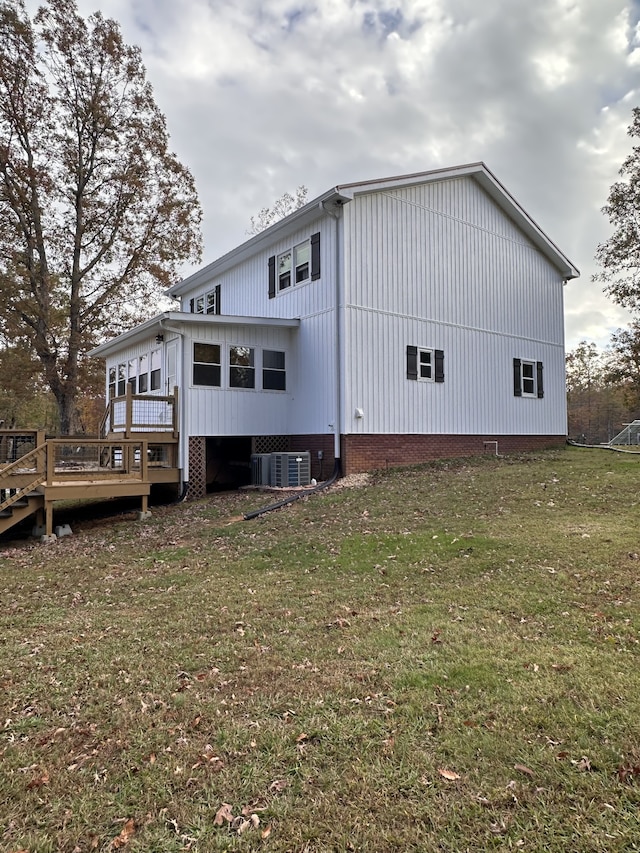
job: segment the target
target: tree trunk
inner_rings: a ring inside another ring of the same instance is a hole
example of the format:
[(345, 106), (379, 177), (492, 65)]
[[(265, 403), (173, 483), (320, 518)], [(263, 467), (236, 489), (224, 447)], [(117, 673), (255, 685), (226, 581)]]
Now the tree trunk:
[(61, 436), (77, 435), (82, 433), (81, 422), (79, 411), (77, 404), (77, 398), (73, 391), (68, 389), (64, 389), (56, 396), (58, 411)]

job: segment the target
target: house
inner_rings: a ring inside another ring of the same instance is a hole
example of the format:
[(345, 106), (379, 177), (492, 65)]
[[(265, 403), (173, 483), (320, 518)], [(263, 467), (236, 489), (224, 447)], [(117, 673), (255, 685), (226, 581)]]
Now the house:
[(251, 454), (310, 451), (311, 477), (327, 478), (338, 459), (344, 474), (453, 456), (547, 448), (564, 444), (566, 433), (564, 358), (563, 285), (580, 273), (483, 163), (336, 186), (171, 288), (167, 293), (179, 303), (175, 311), (167, 311), (91, 351), (106, 360), (107, 396), (117, 400), (129, 389), (135, 395), (165, 395), (179, 389), (179, 467), (193, 497), (224, 478), (248, 482)]

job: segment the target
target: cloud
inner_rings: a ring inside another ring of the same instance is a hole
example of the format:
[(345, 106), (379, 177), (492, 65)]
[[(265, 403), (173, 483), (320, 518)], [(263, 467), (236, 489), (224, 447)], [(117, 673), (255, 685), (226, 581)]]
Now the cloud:
[(491, 0), (244, 0), (79, 0), (83, 15), (99, 8), (120, 21), (126, 39), (140, 45), (158, 103), (166, 115), (175, 151), (194, 173), (204, 207), (205, 261), (210, 261), (243, 240), (251, 216), (286, 191), (305, 183), (312, 197), (338, 183), (484, 160), (538, 223), (582, 271), (583, 277), (566, 288), (567, 342), (570, 347), (583, 337), (603, 341), (627, 316), (605, 299), (591, 279), (595, 247), (609, 235), (609, 225), (600, 210), (631, 143), (625, 132), (638, 99), (638, 65), (640, 61), (640, 0), (539, 0), (535, 3)]

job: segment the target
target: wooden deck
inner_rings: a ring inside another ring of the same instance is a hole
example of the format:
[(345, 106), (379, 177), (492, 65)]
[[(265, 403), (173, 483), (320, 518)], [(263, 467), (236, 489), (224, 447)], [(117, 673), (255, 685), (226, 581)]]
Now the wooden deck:
[(103, 418), (100, 438), (69, 436), (62, 438), (46, 438), (42, 430), (0, 430), (0, 535), (30, 515), (36, 515), (36, 525), (46, 537), (53, 537), (53, 509), (55, 501), (120, 497), (141, 497), (141, 513), (148, 512), (148, 498), (153, 484), (177, 484), (181, 481), (178, 462), (177, 393), (166, 398), (127, 394), (123, 397), (111, 400)]

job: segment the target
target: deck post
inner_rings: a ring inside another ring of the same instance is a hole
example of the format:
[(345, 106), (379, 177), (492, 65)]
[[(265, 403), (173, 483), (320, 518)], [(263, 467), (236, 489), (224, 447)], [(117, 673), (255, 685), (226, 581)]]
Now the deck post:
[[(36, 458), (36, 469), (37, 473), (45, 473), (45, 466), (47, 457), (46, 453), (43, 455), (38, 454)], [(44, 446), (46, 442), (44, 430), (38, 430), (36, 434), (36, 449)]]
[(148, 476), (148, 441), (142, 441), (140, 447), (140, 475), (142, 482), (147, 482), (149, 477)]
[(53, 501), (49, 501), (45, 500), (45, 512), (46, 522), (45, 520), (46, 537), (48, 538), (53, 536)]
[(55, 465), (55, 445), (50, 442), (46, 444), (46, 476), (47, 484), (49, 485), (54, 481)]
[(126, 389), (126, 397), (125, 432), (125, 438), (130, 438), (132, 430), (133, 410), (132, 390), (132, 386), (130, 382), (127, 382)]
[(179, 436), (178, 398), (178, 386), (174, 386), (173, 393), (173, 437), (177, 439)]

